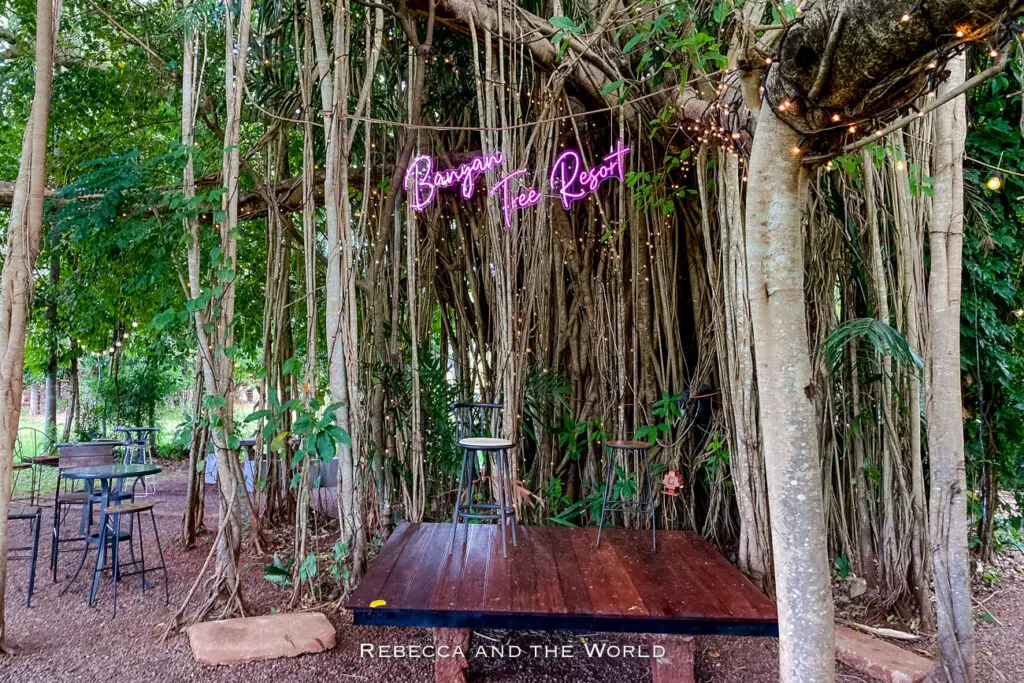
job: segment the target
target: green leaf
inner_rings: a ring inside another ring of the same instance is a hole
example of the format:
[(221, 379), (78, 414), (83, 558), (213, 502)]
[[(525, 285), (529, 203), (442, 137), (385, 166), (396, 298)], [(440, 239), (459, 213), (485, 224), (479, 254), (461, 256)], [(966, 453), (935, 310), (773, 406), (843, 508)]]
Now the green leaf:
[(576, 30), (576, 26), (571, 18), (563, 16), (555, 16), (550, 19), (551, 25), (558, 29), (573, 32)]
[(286, 360), (282, 365), (282, 373), (286, 375), (294, 374), (300, 371), (302, 366), (300, 359), (296, 356), (292, 356)]
[(624, 55), (625, 54), (632, 50), (637, 45), (643, 40), (647, 38), (642, 34), (635, 35), (627, 42), (622, 51)]
[(606, 84), (601, 90), (601, 95), (606, 95), (622, 87), (624, 83), (624, 79), (620, 79), (613, 82)]
[(225, 396), (209, 394), (204, 397), (203, 402), (204, 407), (208, 410), (225, 406), (227, 403)]
[(887, 323), (875, 318), (858, 318), (842, 323), (829, 334), (824, 343), (824, 352), (826, 365), (833, 376), (838, 376), (843, 365), (846, 345), (857, 340), (878, 353), (890, 356), (903, 367), (919, 371), (924, 366), (921, 357), (910, 348), (905, 337)]

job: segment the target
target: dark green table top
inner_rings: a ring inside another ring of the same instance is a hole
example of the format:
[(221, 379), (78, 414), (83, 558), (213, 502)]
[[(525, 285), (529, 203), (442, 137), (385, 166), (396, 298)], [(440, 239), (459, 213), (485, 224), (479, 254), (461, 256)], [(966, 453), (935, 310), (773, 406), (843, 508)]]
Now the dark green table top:
[(154, 475), (162, 471), (161, 466), (149, 464), (114, 464), (108, 465), (88, 466), (68, 469), (61, 472), (64, 478), (88, 480), (107, 479), (116, 479)]

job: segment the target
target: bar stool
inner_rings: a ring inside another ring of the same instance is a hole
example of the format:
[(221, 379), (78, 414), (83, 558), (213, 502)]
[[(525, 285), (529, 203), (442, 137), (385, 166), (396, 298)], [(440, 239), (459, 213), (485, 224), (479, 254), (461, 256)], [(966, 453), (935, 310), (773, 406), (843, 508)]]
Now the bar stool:
[(42, 516), (42, 509), (37, 506), (9, 506), (8, 511), (8, 520), (31, 520), (31, 528), (32, 540), (29, 546), (8, 547), (8, 551), (28, 551), (28, 555), (8, 555), (8, 560), (28, 560), (30, 564), (26, 603), (26, 608), (31, 608), (31, 598), (34, 591), (35, 573), (38, 554), (39, 539)]
[[(13, 462), (13, 476), (11, 496), (10, 502), (23, 502), (27, 501), (30, 506), (35, 505), (35, 480), (34, 471), (30, 463), (20, 462)], [(21, 476), (27, 472), (30, 478), (30, 488), (27, 500), (23, 497), (15, 498), (15, 496)]]
[[(106, 442), (89, 442), (77, 444), (61, 444), (57, 446), (59, 458), (57, 465), (57, 483), (54, 494), (54, 513), (52, 530), (50, 562), (53, 582), (57, 582), (57, 573), (61, 549), (68, 544), (76, 544), (71, 548), (76, 550), (87, 545), (92, 534), (93, 505), (102, 502), (98, 493), (91, 496), (83, 490), (68, 485), (62, 474), (64, 470), (80, 467), (114, 464), (114, 443)], [(63, 526), (69, 514), (77, 508), (81, 511), (78, 535), (64, 536)], [(133, 498), (133, 492), (120, 491), (113, 496), (115, 500), (125, 500)], [(80, 542), (84, 546), (76, 546)]]
[[(103, 543), (104, 547), (97, 550), (105, 553), (109, 544), (111, 551), (111, 566), (113, 578), (113, 613), (112, 618), (116, 618), (118, 586), (122, 578), (140, 574), (143, 593), (147, 587), (145, 573), (162, 569), (165, 589), (165, 604), (169, 604), (169, 587), (168, 576), (160, 542), (152, 503), (127, 503), (122, 505), (112, 505), (103, 510), (109, 517), (109, 528), (104, 535)], [(142, 536), (142, 515), (149, 511), (156, 545), (161, 564), (147, 568), (145, 561), (144, 542)], [(129, 544), (130, 561), (124, 564), (119, 562), (119, 545), (126, 540)], [(135, 559), (133, 540), (137, 529), (139, 558)], [(121, 516), (128, 516), (128, 532), (124, 531), (121, 526)], [(134, 571), (126, 572), (122, 571), (122, 567), (132, 567)]]
[[(605, 480), (605, 485), (596, 546), (600, 545), (601, 535), (606, 514), (615, 512), (644, 514), (649, 515), (652, 533), (652, 552), (656, 552), (656, 532), (653, 487), (650, 471), (648, 452), (651, 444), (641, 441), (612, 441), (606, 443), (608, 461)], [(647, 500), (627, 500), (609, 501), (613, 487), (614, 465), (617, 454), (622, 453), (637, 453), (642, 454), (647, 484), (648, 493)]]
[[(468, 532), (469, 520), (497, 520), (501, 527), (503, 557), (507, 557), (506, 525), (510, 522), (513, 544), (517, 546), (516, 531), (516, 512), (512, 502), (511, 471), (508, 452), (514, 445), (510, 440), (493, 437), (497, 432), (498, 417), (503, 405), (490, 403), (456, 403), (451, 406), (455, 417), (457, 445), (463, 450), (458, 488), (453, 515), (453, 527), (449, 543), (448, 554), (452, 552), (460, 521), (466, 523)], [(479, 473), (482, 479), (492, 452), (497, 475), (498, 501), (494, 503), (478, 503), (473, 500), (474, 474)], [(468, 495), (463, 503), (463, 491)], [(481, 431), (487, 435), (477, 436)]]

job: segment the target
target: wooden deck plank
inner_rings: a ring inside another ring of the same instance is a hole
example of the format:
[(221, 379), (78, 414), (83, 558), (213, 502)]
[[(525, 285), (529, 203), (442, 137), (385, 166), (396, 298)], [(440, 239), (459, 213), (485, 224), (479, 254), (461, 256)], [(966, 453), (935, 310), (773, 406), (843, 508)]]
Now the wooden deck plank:
[(555, 529), (546, 529), (547, 545), (554, 561), (560, 588), (569, 612), (576, 614), (589, 614), (594, 613), (589, 594), (573, 550), (571, 544), (558, 545)]
[(481, 609), (488, 611), (506, 612), (512, 610), (512, 557), (517, 554), (518, 549), (512, 545), (510, 529), (506, 538), (508, 558), (502, 557), (501, 527), (497, 525), (478, 525), (482, 528), (487, 530), (491, 548), (491, 557), (488, 562), (484, 591), (484, 599)]
[(604, 565), (607, 548), (604, 553), (595, 548), (596, 536), (592, 540), (584, 528), (582, 533), (570, 534), (569, 539), (572, 551), (575, 556), (583, 581), (590, 599), (593, 612), (597, 614), (623, 614), (622, 605), (623, 600), (617, 587), (613, 585), (606, 574)]
[(387, 587), (395, 590), (385, 590), (383, 599), (387, 600), (390, 607), (402, 609), (414, 609), (422, 606), (414, 601), (422, 598), (417, 591), (424, 566), (429, 564), (432, 551), (431, 545), (438, 530), (437, 525), (424, 525), (420, 524), (396, 564), (388, 583)]
[(393, 532), (378, 554), (373, 563), (373, 572), (368, 572), (349, 600), (350, 609), (357, 606), (368, 607), (371, 602), (379, 598), (381, 592), (388, 581), (396, 563), (415, 532), (413, 525), (407, 522), (402, 522)]
[(703, 565), (714, 578), (714, 584), (720, 592), (733, 598), (737, 609), (753, 617), (768, 613), (773, 619), (775, 615), (775, 605), (748, 579), (721, 555), (715, 549), (707, 540), (694, 532), (683, 536), (687, 549), (683, 551), (687, 556), (702, 556)]
[[(695, 544), (696, 534), (692, 532), (671, 536), (666, 543), (667, 550), (687, 560), (679, 566), (691, 577), (698, 577), (707, 596), (714, 599), (722, 613), (735, 618), (755, 616), (756, 612), (749, 601), (744, 598), (742, 591), (736, 591), (722, 580), (723, 575), (729, 573), (739, 573), (721, 557), (724, 566), (715, 561), (720, 556), (709, 544), (703, 545)], [(727, 572), (726, 567), (734, 571)]]
[(533, 540), (535, 527), (519, 527), (517, 531), (518, 539), (518, 546), (509, 554), (511, 601), (511, 609), (518, 612), (526, 612), (541, 608), (540, 602), (544, 597), (541, 593), (542, 587), (538, 585), (538, 575), (542, 568), (536, 563), (535, 548)]
[(429, 609), (430, 603), (434, 593), (439, 573), (442, 569), (448, 557), (446, 550), (448, 537), (445, 533), (445, 529), (440, 525), (431, 525), (433, 531), (417, 565), (417, 576), (415, 581), (411, 582), (401, 604), (410, 609)]
[(466, 529), (465, 558), (466, 567), (463, 573), (463, 577), (456, 600), (456, 610), (480, 610), (485, 596), (485, 587), (487, 566), (491, 556), (490, 536), (487, 532), (490, 525), (469, 524)]
[(714, 577), (704, 570), (701, 558), (696, 558), (685, 555), (686, 546), (684, 536), (690, 532), (680, 532), (676, 534), (666, 535), (659, 547), (659, 553), (664, 556), (653, 561), (658, 562), (668, 557), (677, 559), (673, 562), (665, 562), (661, 563), (671, 584), (685, 592), (680, 597), (680, 604), (686, 615), (693, 616), (708, 614), (717, 614), (730, 618), (735, 616), (729, 605), (729, 598), (720, 594), (714, 587)]
[[(523, 536), (532, 556), (534, 592), (532, 596), (526, 596), (520, 599), (525, 612), (527, 608), (526, 605), (532, 601), (533, 608), (539, 612), (558, 614), (563, 614), (569, 611), (562, 587), (549, 533), (547, 527), (519, 527), (523, 532)], [(514, 609), (518, 609), (514, 603)]]
[[(356, 624), (453, 628), (489, 628), (636, 632), (641, 633), (777, 635), (776, 607), (708, 543), (692, 532), (667, 531), (658, 533), (658, 553), (651, 553), (649, 531), (605, 529), (600, 548), (595, 548), (596, 528), (519, 527), (518, 546), (509, 545), (509, 558), (502, 558), (500, 530), (496, 525), (473, 525), (461, 530), (452, 554), (446, 552), (452, 526), (445, 524), (401, 525), (372, 564), (349, 603)], [(387, 605), (376, 609), (368, 607), (373, 599), (387, 599)]]
[[(460, 585), (466, 565), (464, 548), (460, 541), (456, 541), (452, 549), (448, 554), (436, 581), (429, 606), (430, 610), (448, 610), (455, 609)], [(445, 541), (444, 552), (448, 552), (448, 542), (450, 538), (450, 529), (445, 529), (444, 537)]]
[(615, 602), (619, 613), (638, 615), (648, 615), (649, 611), (642, 596), (634, 584), (630, 573), (626, 568), (622, 554), (614, 542), (606, 542), (606, 537), (602, 535), (602, 542), (600, 546), (596, 546), (597, 534), (597, 529), (587, 528), (585, 538), (590, 543), (593, 554), (603, 573), (608, 591)]
[(685, 587), (683, 596), (679, 594), (677, 587), (673, 584), (672, 591), (666, 590), (667, 580), (669, 573), (664, 554), (651, 554), (650, 536), (633, 534), (625, 530), (606, 530), (602, 537), (602, 545), (607, 541), (614, 550), (638, 593), (642, 595), (647, 614), (654, 616), (679, 616), (681, 599), (691, 603), (700, 602), (700, 595), (690, 587)]

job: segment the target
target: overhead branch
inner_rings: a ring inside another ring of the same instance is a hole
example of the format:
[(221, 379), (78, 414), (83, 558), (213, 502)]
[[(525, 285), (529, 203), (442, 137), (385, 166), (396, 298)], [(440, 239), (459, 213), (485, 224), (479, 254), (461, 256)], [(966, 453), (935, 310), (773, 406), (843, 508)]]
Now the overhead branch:
[(764, 98), (791, 128), (814, 139), (813, 144), (817, 151), (838, 151), (853, 142), (853, 137), (884, 129), (886, 124), (900, 117), (917, 97), (931, 91), (946, 77), (945, 63), (969, 44), (979, 44), (994, 50), (1012, 37), (1009, 19), (1021, 12), (1021, 0), (921, 0), (911, 7), (880, 0), (824, 0), (813, 5), (783, 30), (775, 53), (762, 81)]
[[(994, 50), (1010, 37), (1009, 18), (1020, 14), (1023, 0), (920, 0), (909, 10), (888, 0), (821, 0), (783, 28), (771, 27), (776, 49), (767, 66), (752, 59), (742, 59), (738, 65), (746, 74), (764, 72), (762, 80), (763, 97), (785, 122), (811, 140), (808, 150), (832, 155), (867, 133), (873, 133), (902, 116), (919, 96), (945, 78), (944, 62), (967, 44), (980, 43)], [(561, 69), (572, 86), (585, 97), (613, 108), (625, 121), (636, 121), (637, 110), (628, 103), (620, 103), (616, 89), (608, 86), (630, 74), (628, 61), (610, 35), (595, 42), (592, 36), (572, 36), (570, 53), (585, 44), (592, 48), (573, 55), (573, 59), (561, 58), (552, 40), (556, 32), (550, 21), (517, 7), (504, 6), (500, 23), (497, 6), (481, 0), (437, 0), (438, 21), (455, 31), (468, 32), (469, 22), (503, 37), (505, 43), (526, 47), (537, 67), (552, 71)], [(754, 121), (728, 75), (716, 98), (711, 99), (689, 84), (674, 93), (651, 100), (669, 112), (665, 130), (696, 128), (697, 132), (720, 136), (726, 145), (753, 134)], [(850, 123), (857, 123), (854, 135), (849, 132)]]

